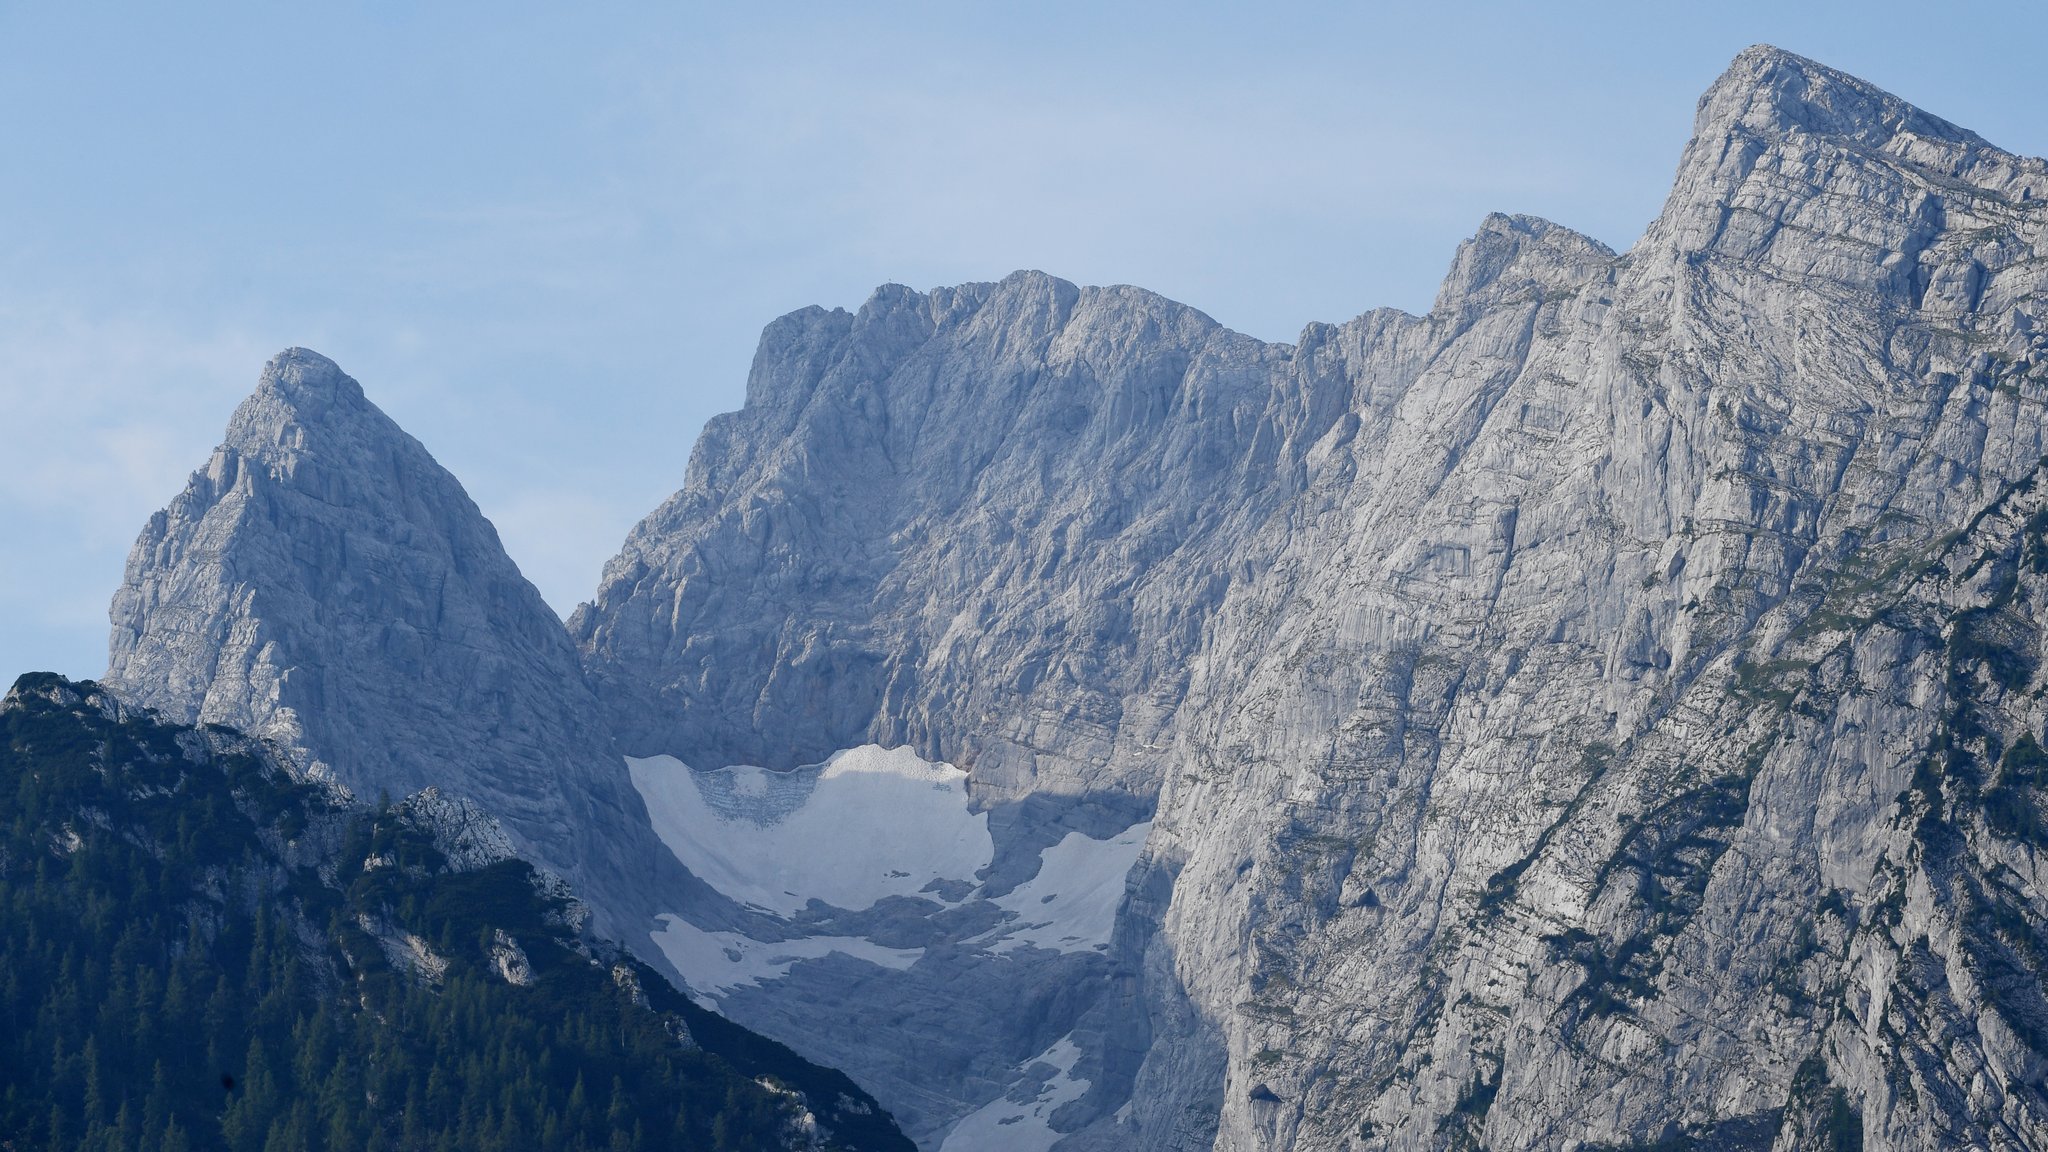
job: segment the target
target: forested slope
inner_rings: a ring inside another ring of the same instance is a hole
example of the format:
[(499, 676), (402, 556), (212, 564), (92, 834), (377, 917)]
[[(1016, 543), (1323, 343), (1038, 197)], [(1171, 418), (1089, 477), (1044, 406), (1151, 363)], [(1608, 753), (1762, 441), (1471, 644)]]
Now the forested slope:
[(908, 1149), (910, 1143), (852, 1082), (691, 1004), (648, 968), (578, 931), (584, 915), (560, 882), (503, 851), (503, 833), (472, 807), (432, 795), (359, 808), (343, 794), (293, 779), (265, 747), (224, 728), (184, 728), (122, 705), (93, 685), (36, 673), (20, 679), (0, 709), (0, 1149), (204, 1150), (209, 1149)]

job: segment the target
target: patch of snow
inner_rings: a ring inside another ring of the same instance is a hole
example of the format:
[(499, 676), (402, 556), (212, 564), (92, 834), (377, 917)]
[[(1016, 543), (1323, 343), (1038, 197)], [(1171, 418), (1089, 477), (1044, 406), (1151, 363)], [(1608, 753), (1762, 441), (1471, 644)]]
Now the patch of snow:
[(982, 939), (994, 941), (989, 950), (1000, 953), (1028, 946), (1063, 952), (1107, 949), (1130, 871), (1137, 861), (1153, 824), (1145, 820), (1104, 841), (1074, 831), (1042, 853), (1039, 874), (994, 902), (1018, 917)]
[(1057, 1109), (1085, 1094), (1090, 1081), (1072, 1076), (1072, 1070), (1081, 1053), (1069, 1035), (1023, 1066), (1027, 1069), (1036, 1064), (1050, 1065), (1055, 1074), (1040, 1083), (1029, 1100), (1014, 1100), (1015, 1091), (965, 1116), (947, 1136), (939, 1152), (1047, 1152), (1063, 1135), (1051, 1129), (1050, 1118)]
[(907, 748), (887, 749), (869, 745), (838, 752), (823, 764), (782, 772), (744, 765), (698, 772), (671, 756), (627, 759), (631, 779), (646, 803), (655, 830), (682, 864), (730, 898), (781, 917), (795, 915), (813, 898), (849, 911), (860, 911), (891, 895), (944, 899), (924, 890), (936, 881), (970, 881), (994, 856), (986, 815), (968, 812), (967, 773), (950, 765), (925, 761)]
[(838, 953), (894, 970), (907, 969), (923, 956), (923, 949), (893, 949), (856, 937), (815, 936), (776, 942), (762, 942), (734, 932), (704, 930), (672, 914), (662, 914), (663, 927), (650, 935), (667, 959), (685, 979), (701, 1004), (739, 988), (783, 978), (795, 963)]

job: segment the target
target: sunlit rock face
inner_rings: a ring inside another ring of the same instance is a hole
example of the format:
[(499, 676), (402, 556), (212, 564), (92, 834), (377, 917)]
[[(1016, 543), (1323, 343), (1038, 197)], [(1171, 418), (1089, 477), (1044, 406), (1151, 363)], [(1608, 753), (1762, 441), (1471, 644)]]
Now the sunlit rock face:
[(1707, 92), (1665, 210), (1626, 254), (1533, 217), (1490, 216), (1460, 249), (1428, 315), (1382, 311), (1267, 345), (1137, 288), (1081, 288), (1039, 273), (923, 293), (887, 286), (856, 313), (803, 310), (766, 329), (742, 409), (707, 425), (680, 491), (637, 527), (565, 634), (443, 471), (308, 353), (281, 357), (193, 488), (146, 530), (115, 608), (114, 683), (149, 704), (267, 732), (352, 787), (434, 785), (501, 818), (515, 840), (601, 879), (594, 902), (629, 942), (718, 1009), (856, 1077), (926, 1149), (1767, 1149), (2048, 1148), (2047, 896), (2048, 760), (2041, 675), (2048, 390), (2048, 171), (1834, 70), (1757, 47)]
[[(1935, 667), (1952, 619), (1929, 601), (1924, 632), (1888, 626), (1873, 597), (1935, 596), (1919, 575), (1952, 534), (2033, 474), (2042, 455), (2045, 171), (1852, 78), (1774, 49), (1742, 54), (1706, 95), (1665, 210), (1625, 255), (1539, 219), (1493, 216), (1461, 250), (1429, 315), (1379, 312), (1266, 345), (1140, 290), (1079, 288), (1037, 273), (928, 293), (887, 287), (855, 313), (800, 311), (766, 331), (743, 410), (708, 426), (681, 491), (638, 527), (571, 628), (621, 744), (632, 755), (789, 768), (872, 742), (961, 767), (974, 805), (996, 816), (1027, 800), (1120, 797), (1153, 820), (1113, 935), (1113, 970), (1066, 1051), (1039, 1044), (1015, 1111), (1078, 1147), (1550, 1148), (1693, 1137), (1736, 1147), (1816, 1147), (1851, 1117), (1874, 1147), (2041, 1146), (2040, 995), (1996, 964), (2042, 971), (2018, 926), (1981, 960), (1956, 938), (2008, 848), (1993, 834), (1928, 882), (1900, 794), (1942, 734), (1944, 696), (1987, 702), (1985, 685)], [(2038, 891), (2007, 877), (2003, 907), (2038, 928)], [(1881, 932), (1890, 891), (1917, 893)]]

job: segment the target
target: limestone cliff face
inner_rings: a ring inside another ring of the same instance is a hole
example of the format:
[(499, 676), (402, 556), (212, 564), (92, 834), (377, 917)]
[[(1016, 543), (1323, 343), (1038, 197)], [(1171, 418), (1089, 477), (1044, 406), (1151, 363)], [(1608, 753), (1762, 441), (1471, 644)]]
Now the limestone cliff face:
[(267, 364), (257, 389), (235, 412), (221, 446), (168, 508), (151, 519), (131, 553), (126, 580), (113, 601), (109, 687), (180, 722), (222, 723), (268, 739), (285, 748), (305, 771), (334, 779), (366, 800), (435, 786), (484, 806), (528, 854), (608, 896), (599, 905), (630, 922), (628, 891), (660, 868), (657, 856), (588, 830), (645, 828), (645, 815), (609, 742), (560, 621), (503, 551), (495, 531), (456, 481), (329, 359), (293, 348)]
[[(1830, 751), (1788, 745), (1770, 698), (1754, 695), (1793, 629), (1831, 627), (1825, 597), (1921, 556), (2032, 470), (2043, 454), (2044, 377), (2033, 317), (2044, 281), (2043, 164), (2006, 155), (1851, 78), (1773, 50), (1752, 50), (1707, 95), (1666, 211), (1629, 254), (1577, 286), (1480, 310), (1408, 389), (1390, 437), (1355, 449), (1257, 564), (1263, 576), (1223, 606), (1176, 748), (1196, 770), (1167, 776), (1154, 852), (1178, 877), (1164, 929), (1183, 985), (1225, 1035), (1222, 1144), (1431, 1147), (1466, 1139), (1497, 1149), (1643, 1141), (1740, 1122), (1771, 1129), (1817, 1036), (1769, 994), (1770, 975), (1834, 888), (1854, 907), (1892, 801), (1922, 750), (1905, 737)], [(1919, 701), (1907, 693), (1886, 718), (1911, 735)], [(1430, 317), (1456, 332), (1452, 295)]]
[[(744, 410), (707, 426), (684, 489), (635, 529), (592, 604), (571, 619), (615, 728), (629, 753), (686, 750), (707, 761), (794, 766), (871, 738), (974, 764), (979, 782), (1007, 793), (1156, 788), (1156, 782), (1105, 769), (1116, 744), (1159, 735), (1178, 705), (1203, 625), (1228, 583), (1231, 547), (1290, 487), (1300, 450), (1352, 406), (1352, 380), (1341, 363), (1296, 369), (1286, 350), (1227, 331), (1196, 311), (1133, 288), (1080, 288), (1036, 272), (922, 294), (885, 287), (854, 315), (810, 309), (777, 321), (763, 337)], [(1272, 380), (1312, 374), (1305, 396), (1276, 395)], [(1335, 339), (1357, 343), (1392, 317), (1362, 321)]]
[[(1464, 247), (1428, 316), (1377, 313), (1268, 346), (1134, 289), (1081, 289), (1035, 273), (927, 294), (886, 288), (857, 313), (798, 312), (765, 334), (744, 410), (707, 428), (682, 491), (637, 528), (571, 629), (627, 750), (707, 762), (804, 763), (854, 743), (906, 744), (969, 768), (982, 802), (1113, 794), (1157, 805), (1151, 841), (1129, 885), (1114, 972), (1083, 1027), (1088, 1092), (1055, 1122), (1076, 1147), (1548, 1148), (1695, 1138), (1733, 1147), (1806, 1147), (1858, 1116), (1872, 1147), (2042, 1147), (2038, 938), (2010, 928), (1995, 964), (1957, 928), (2013, 849), (1930, 792), (1969, 849), (1930, 872), (1899, 796), (1945, 729), (1933, 694), (1958, 689), (1925, 637), (1961, 625), (1931, 606), (1908, 642), (1838, 599), (1934, 595), (1907, 579), (2034, 470), (2044, 453), (2047, 171), (1852, 78), (1771, 48), (1742, 54), (1704, 99), (1665, 211), (1626, 255), (1541, 220), (1493, 216)], [(1999, 906), (2037, 928), (2039, 891), (2008, 879)], [(2004, 712), (2001, 746), (2038, 718)], [(1886, 670), (1842, 672), (1845, 651)]]

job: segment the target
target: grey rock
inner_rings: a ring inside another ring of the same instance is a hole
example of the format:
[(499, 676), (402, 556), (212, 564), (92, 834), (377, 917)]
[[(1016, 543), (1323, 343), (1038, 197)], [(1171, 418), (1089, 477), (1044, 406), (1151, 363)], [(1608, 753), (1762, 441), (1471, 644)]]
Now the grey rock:
[(1256, 520), (1291, 427), (1336, 421), (1348, 396), (1329, 395), (1300, 413), (1273, 412), (1269, 375), (1287, 353), (1223, 329), (1196, 311), (1133, 288), (1082, 289), (1039, 273), (1020, 273), (1000, 283), (921, 293), (885, 287), (855, 315), (813, 309), (783, 318), (765, 332), (743, 412), (713, 419), (693, 455), (686, 487), (639, 526), (607, 570), (598, 598), (571, 619), (616, 732), (627, 753), (689, 750), (698, 762), (796, 766), (870, 739), (974, 767), (979, 780), (1017, 794), (1151, 788), (1100, 770), (1117, 732), (1157, 729), (1182, 693), (1201, 623), (1228, 582), (1224, 520)]
[(457, 873), (476, 871), (513, 858), (518, 854), (500, 823), (477, 805), (463, 798), (444, 796), (438, 788), (430, 786), (396, 804), (392, 811), (405, 824), (429, 836), (436, 850), (445, 857), (449, 868)]
[(255, 392), (235, 411), (222, 444), (176, 500), (143, 529), (114, 602), (108, 686), (176, 721), (230, 726), (275, 742), (309, 775), (334, 780), (365, 800), (435, 787), (446, 803), (472, 803), (500, 822), (512, 845), (590, 894), (608, 932), (639, 924), (635, 892), (669, 870), (601, 721), (560, 621), (503, 551), (496, 533), (458, 483), (327, 358), (295, 348), (270, 361)]
[(493, 969), (507, 982), (516, 986), (530, 986), (534, 979), (529, 959), (516, 939), (501, 929), (494, 929), (492, 943), (487, 952)]
[[(1744, 52), (1705, 96), (1664, 211), (1627, 254), (1533, 217), (1490, 216), (1460, 251), (1428, 315), (1380, 311), (1267, 345), (1137, 288), (1081, 288), (1036, 272), (925, 293), (886, 286), (855, 314), (806, 309), (767, 328), (741, 410), (707, 425), (680, 491), (638, 526), (565, 632), (544, 609), (455, 484), (322, 360), (281, 357), (190, 491), (146, 531), (115, 609), (114, 682), (134, 700), (263, 732), (350, 788), (436, 786), (501, 820), (516, 846), (576, 879), (636, 949), (662, 912), (735, 945), (836, 938), (922, 952), (904, 968), (818, 954), (719, 998), (724, 1011), (860, 1079), (928, 1149), (989, 1107), (1029, 1109), (1070, 1149), (1822, 1149), (1853, 1128), (1866, 1149), (2048, 1148), (2048, 898), (2039, 855), (2048, 823), (2040, 614), (2047, 601), (2048, 171), (1839, 72), (1763, 46)], [(747, 910), (685, 873), (655, 837), (614, 753), (793, 769), (871, 741), (963, 767), (994, 842), (989, 868), (861, 909)], [(1068, 832), (1095, 838), (1152, 820), (1106, 951), (990, 953), (973, 945)]]
[[(2032, 473), (2045, 450), (2048, 170), (1813, 61), (1761, 46), (1743, 53), (1705, 97), (1664, 211), (1626, 255), (1540, 219), (1494, 216), (1462, 247), (1428, 316), (1379, 312), (1270, 346), (1134, 288), (1082, 289), (1037, 273), (928, 293), (885, 287), (857, 313), (800, 311), (767, 329), (742, 411), (707, 426), (682, 490), (638, 527), (570, 627), (622, 746), (699, 763), (801, 764), (862, 741), (907, 746), (969, 769), (978, 803), (996, 810), (1047, 799), (1157, 810), (1152, 839), (1129, 887), (1112, 966), (1074, 1025), (1090, 1087), (1056, 1122), (1074, 1148), (1571, 1148), (1694, 1140), (1699, 1146), (1812, 1147), (1845, 1108), (1873, 1148), (2044, 1147), (2035, 1009), (2040, 889), (2007, 878), (1998, 977), (1959, 940), (2000, 865), (2028, 878), (2031, 859), (1964, 831), (1980, 861), (1930, 872), (1897, 798), (1944, 732), (1938, 698), (1955, 690), (1927, 633), (1845, 611), (1900, 583)], [(858, 990), (884, 1021), (947, 972), (924, 964), (902, 975), (799, 965), (789, 983)], [(885, 1104), (912, 1096), (906, 1038), (877, 1028), (834, 1053), (853, 1073), (889, 1068)], [(860, 1018), (775, 1012), (735, 1009), (803, 1050)], [(1911, 990), (1911, 1009), (1839, 1001), (1850, 986)], [(1002, 1046), (1015, 1026), (967, 1009), (956, 1026)], [(1867, 910), (1896, 890), (1909, 911), (1877, 933)], [(935, 1069), (929, 1084), (958, 1102), (966, 1082)], [(2040, 718), (2012, 712), (2003, 742)], [(2034, 644), (2026, 616), (1998, 625)], [(1047, 842), (1019, 820), (1011, 844)]]

